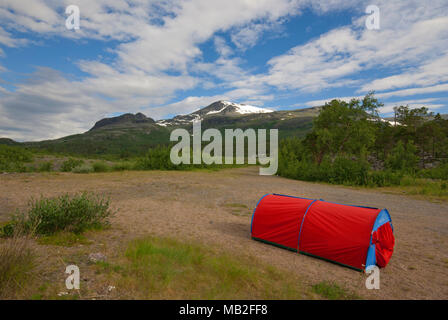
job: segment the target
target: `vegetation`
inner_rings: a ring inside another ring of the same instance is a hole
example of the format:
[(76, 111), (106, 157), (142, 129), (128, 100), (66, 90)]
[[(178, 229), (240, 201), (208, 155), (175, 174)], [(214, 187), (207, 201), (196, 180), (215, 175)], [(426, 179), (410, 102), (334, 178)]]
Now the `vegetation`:
[(30, 152), (20, 147), (4, 145), (0, 145), (0, 172), (22, 172), (26, 171), (25, 164), (31, 162), (33, 159), (33, 154)]
[(29, 247), (29, 238), (25, 236), (18, 230), (8, 239), (6, 239), (0, 243), (0, 299), (5, 299), (18, 298), (29, 280), (33, 277), (32, 273), (34, 266), (34, 262), (35, 258), (33, 250)]
[[(98, 272), (105, 273), (128, 294), (132, 294), (132, 298), (147, 299), (269, 299), (294, 299), (309, 298), (310, 294), (309, 289), (302, 287), (299, 280), (276, 269), (250, 260), (246, 258), (236, 258), (224, 253), (219, 253), (199, 244), (165, 238), (156, 238), (152, 237), (136, 240), (131, 242), (120, 261), (116, 264), (101, 262), (97, 264)], [(120, 296), (126, 298), (124, 291)]]
[[(390, 186), (400, 186), (411, 181), (416, 185), (425, 185), (425, 190), (435, 195), (448, 195), (445, 181), (420, 181), (421, 178), (448, 180), (448, 120), (442, 119), (439, 115), (435, 116), (425, 108), (411, 110), (406, 105), (395, 109), (395, 120), (401, 124), (396, 126), (383, 122), (378, 116), (378, 109), (383, 105), (370, 93), (363, 100), (353, 99), (349, 102), (334, 100), (324, 106), (320, 114), (314, 121), (313, 130), (303, 139), (289, 138), (282, 141), (279, 154), (279, 175), (295, 179), (326, 182), (336, 184), (379, 187)], [(425, 163), (440, 164), (432, 169), (423, 169)]]
[(89, 164), (82, 164), (72, 169), (73, 174), (74, 173), (78, 173), (85, 174), (94, 172), (94, 171), (93, 167)]
[[(448, 122), (439, 115), (433, 115), (426, 107), (411, 109), (407, 106), (395, 107), (392, 125), (378, 117), (378, 111), (382, 104), (374, 96), (372, 92), (361, 99), (353, 99), (349, 102), (334, 100), (323, 106), (318, 116), (316, 110), (281, 112), (273, 118), (250, 115), (241, 119), (224, 117), (207, 119), (203, 124), (204, 128), (214, 126), (220, 129), (227, 128), (280, 128), (279, 175), (294, 179), (358, 186), (381, 187), (406, 187), (410, 193), (448, 197), (447, 183), (448, 177)], [(145, 130), (150, 130), (150, 135), (136, 127), (124, 128), (101, 128), (82, 135), (77, 135), (39, 144), (23, 144), (19, 147), (6, 141), (7, 145), (0, 145), (0, 171), (13, 172), (44, 172), (58, 170), (63, 172), (86, 173), (132, 170), (189, 170), (197, 168), (219, 169), (228, 165), (174, 165), (170, 160), (171, 145), (168, 141), (168, 129), (149, 123)], [(58, 160), (41, 162), (31, 166), (35, 153), (23, 148), (24, 145), (35, 150), (36, 146), (49, 152), (75, 152), (78, 156), (89, 155), (101, 157), (96, 160), (89, 160), (69, 157), (58, 166)], [(153, 137), (150, 144), (148, 137)]]
[(73, 195), (65, 194), (55, 198), (49, 198), (31, 199), (28, 211), (16, 213), (13, 218), (11, 223), (3, 227), (3, 233), (7, 235), (11, 234), (11, 230), (20, 229), (29, 234), (47, 235), (51, 235), (61, 231), (72, 232), (78, 234), (88, 229), (104, 227), (108, 225), (112, 212), (109, 208), (109, 200), (101, 196), (86, 192)]
[(68, 246), (72, 246), (78, 244), (84, 244), (82, 245), (90, 244), (90, 241), (83, 235), (78, 233), (62, 231), (53, 234), (40, 237), (37, 240), (38, 243), (42, 245)]
[(351, 293), (347, 290), (332, 282), (330, 282), (324, 281), (312, 286), (312, 291), (326, 299), (333, 300), (337, 300), (348, 299), (352, 300), (361, 298), (356, 295), (352, 293)]
[(80, 166), (84, 164), (84, 160), (80, 159), (76, 159), (70, 158), (68, 159), (62, 163), (61, 170), (63, 172), (70, 172), (75, 168)]

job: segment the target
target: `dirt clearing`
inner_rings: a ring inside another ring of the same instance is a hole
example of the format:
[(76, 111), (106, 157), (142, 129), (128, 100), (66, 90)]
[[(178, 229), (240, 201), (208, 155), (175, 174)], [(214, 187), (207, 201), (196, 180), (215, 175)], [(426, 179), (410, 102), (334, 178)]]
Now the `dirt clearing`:
[[(414, 199), (407, 196), (388, 194), (366, 189), (357, 189), (296, 181), (273, 176), (259, 176), (257, 167), (249, 167), (216, 171), (167, 172), (123, 172), (92, 174), (85, 175), (68, 173), (28, 174), (12, 174), (0, 175), (0, 222), (7, 221), (14, 209), (24, 209), (30, 197), (49, 196), (88, 190), (110, 196), (113, 208), (120, 210), (112, 220), (112, 229), (92, 234), (94, 244), (86, 250), (92, 251), (101, 250), (111, 256), (123, 242), (149, 234), (198, 241), (227, 252), (234, 252), (241, 256), (255, 257), (259, 260), (300, 277), (305, 285), (311, 286), (323, 281), (334, 281), (364, 298), (389, 299), (448, 299), (448, 204)], [(252, 211), (260, 197), (267, 193), (277, 193), (322, 199), (335, 202), (387, 208), (392, 216), (396, 240), (395, 252), (388, 266), (381, 270), (381, 290), (366, 290), (365, 285), (366, 275), (340, 266), (254, 241), (250, 239), (250, 227)], [(57, 254), (80, 254), (78, 248), (65, 248), (46, 246), (44, 251), (49, 261)]]

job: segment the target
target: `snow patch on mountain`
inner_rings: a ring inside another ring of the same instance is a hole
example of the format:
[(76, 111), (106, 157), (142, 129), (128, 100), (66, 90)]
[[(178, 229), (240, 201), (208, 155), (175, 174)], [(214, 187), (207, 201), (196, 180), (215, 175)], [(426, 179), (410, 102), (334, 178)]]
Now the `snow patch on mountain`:
[(236, 108), (236, 112), (241, 114), (260, 113), (267, 113), (274, 112), (274, 110), (263, 108), (261, 108), (249, 105), (243, 104), (239, 104), (227, 101), (222, 101), (223, 104), (226, 105), (220, 112), (227, 108), (228, 106), (232, 106)]

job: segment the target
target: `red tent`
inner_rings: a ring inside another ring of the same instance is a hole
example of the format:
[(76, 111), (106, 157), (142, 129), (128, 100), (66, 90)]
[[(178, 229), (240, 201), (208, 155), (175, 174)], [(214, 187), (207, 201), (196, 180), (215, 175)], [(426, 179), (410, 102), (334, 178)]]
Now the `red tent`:
[(267, 194), (260, 199), (253, 213), (251, 228), (251, 238), (304, 254), (320, 258), (362, 271), (375, 265), (385, 267), (392, 256), (395, 239), (393, 233), (393, 228), (390, 216), (386, 209), (381, 210), (377, 208), (345, 205), (318, 200), (275, 194)]

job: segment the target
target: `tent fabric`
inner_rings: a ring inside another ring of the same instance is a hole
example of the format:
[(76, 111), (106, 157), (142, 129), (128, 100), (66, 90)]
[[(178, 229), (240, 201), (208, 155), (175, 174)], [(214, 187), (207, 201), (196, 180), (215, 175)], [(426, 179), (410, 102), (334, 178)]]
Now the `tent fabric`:
[(254, 210), (251, 228), (252, 238), (308, 255), (317, 257), (359, 270), (364, 270), (375, 265), (385, 267), (392, 256), (394, 244), (393, 228), (389, 214), (386, 209), (382, 210), (376, 208), (338, 204), (319, 200), (274, 194), (269, 194), (262, 197)]

